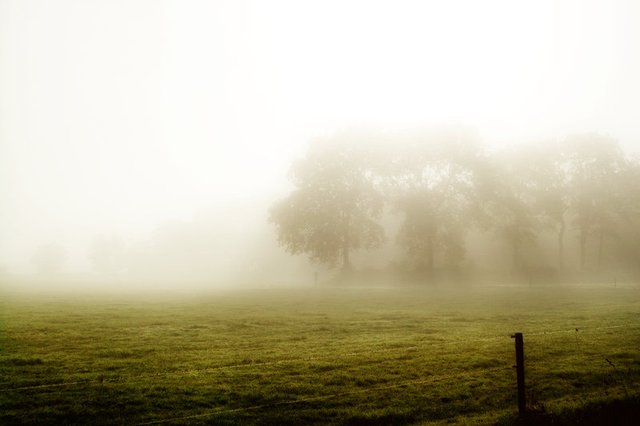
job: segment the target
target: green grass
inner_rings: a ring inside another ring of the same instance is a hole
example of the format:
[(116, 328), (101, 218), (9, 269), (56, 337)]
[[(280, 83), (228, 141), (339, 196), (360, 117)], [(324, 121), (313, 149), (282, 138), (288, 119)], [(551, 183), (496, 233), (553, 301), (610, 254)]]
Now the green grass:
[(528, 400), (531, 409), (558, 419), (618, 401), (635, 401), (640, 392), (640, 290), (636, 287), (460, 288), (456, 290), (411, 287), (398, 289), (330, 288), (240, 291), (187, 297), (37, 296), (3, 295), (0, 304), (0, 423), (77, 424), (134, 424), (166, 420), (171, 424), (332, 424), (513, 423), (516, 410), (513, 331), (524, 332)]

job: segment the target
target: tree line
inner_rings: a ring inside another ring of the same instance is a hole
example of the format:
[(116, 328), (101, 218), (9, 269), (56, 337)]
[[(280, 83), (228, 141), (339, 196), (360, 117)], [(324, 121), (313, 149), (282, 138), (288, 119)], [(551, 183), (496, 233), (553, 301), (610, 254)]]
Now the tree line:
[[(428, 273), (440, 268), (459, 269), (467, 256), (470, 235), (480, 235), (488, 241), (499, 241), (509, 254), (508, 268), (515, 271), (536, 267), (525, 255), (527, 248), (542, 244), (552, 255), (543, 263), (555, 272), (596, 270), (614, 265), (634, 269), (640, 258), (640, 162), (623, 151), (616, 139), (599, 133), (579, 134), (553, 140), (537, 141), (502, 149), (486, 149), (473, 132), (463, 128), (439, 128), (397, 134), (351, 131), (313, 140), (305, 156), (292, 164), (290, 175), (294, 188), (287, 197), (276, 202), (269, 212), (270, 221), (276, 228), (279, 243), (290, 253), (307, 255), (311, 260), (349, 271), (353, 269), (351, 255), (354, 251), (378, 247), (385, 241), (393, 240), (403, 250), (406, 268)], [(574, 251), (572, 264), (567, 261), (569, 250)], [(388, 227), (390, 221), (398, 226)]]

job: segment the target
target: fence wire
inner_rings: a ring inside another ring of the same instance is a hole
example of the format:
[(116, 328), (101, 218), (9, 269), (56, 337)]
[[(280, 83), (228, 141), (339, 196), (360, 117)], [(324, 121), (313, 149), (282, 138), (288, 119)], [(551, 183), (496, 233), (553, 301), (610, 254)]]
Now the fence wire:
[[(432, 342), (421, 345), (387, 347), (376, 349), (369, 349), (347, 353), (277, 359), (268, 361), (254, 362), (246, 362), (195, 369), (136, 374), (132, 375), (70, 381), (58, 383), (49, 383), (7, 388), (1, 388), (0, 392), (7, 392), (65, 387), (77, 385), (104, 383), (114, 383), (134, 381), (140, 379), (167, 376), (192, 376), (203, 374), (213, 373), (224, 370), (235, 370), (271, 366), (298, 363), (351, 358), (366, 355), (380, 353), (418, 351), (426, 347), (431, 349), (435, 346), (439, 347), (451, 345), (458, 343), (467, 344), (505, 340), (510, 334), (470, 339), (460, 339)], [(588, 331), (595, 331), (631, 327), (627, 325), (613, 325), (609, 326), (588, 327), (525, 333), (525, 337), (538, 337), (551, 336), (557, 334), (575, 333), (579, 330)], [(105, 374), (108, 372), (100, 372), (96, 374)], [(601, 355), (593, 355), (598, 357)]]
[[(296, 363), (309, 363), (326, 360), (340, 360), (373, 354), (386, 353), (404, 353), (449, 346), (460, 344), (470, 345), (475, 343), (505, 341), (505, 348), (511, 348), (510, 332), (501, 335), (481, 337), (473, 339), (451, 339), (443, 341), (427, 342), (421, 345), (383, 347), (338, 354), (324, 354), (293, 358), (284, 358), (261, 362), (247, 362), (196, 369), (157, 372), (95, 379), (69, 381), (60, 383), (49, 383), (0, 389), (3, 393), (57, 388), (60, 393), (76, 386), (103, 383), (123, 383), (143, 379), (171, 376), (182, 377), (213, 373), (225, 370), (238, 370)], [(433, 376), (423, 379), (411, 380), (337, 393), (307, 397), (237, 408), (220, 408), (196, 414), (148, 421), (140, 424), (156, 424), (176, 422), (223, 415), (332, 399), (352, 395), (371, 393), (387, 389), (400, 388), (413, 385), (435, 384), (455, 380), (461, 377), (478, 375), (479, 370), (466, 370), (458, 373)], [(535, 358), (535, 351), (540, 347), (540, 341), (556, 338), (562, 335), (590, 336), (607, 334), (593, 332), (620, 329), (637, 329), (640, 325), (628, 323), (594, 327), (582, 327), (532, 332), (525, 332), (525, 358)], [(580, 348), (568, 349), (566, 354), (561, 354), (563, 358), (574, 357), (591, 362), (597, 360), (604, 369), (609, 368), (617, 372), (621, 371), (611, 357), (599, 349), (596, 351), (583, 340), (578, 342)], [(528, 364), (527, 369), (531, 377), (527, 380), (535, 387), (537, 373), (543, 372), (542, 367)], [(503, 366), (482, 369), (481, 372), (504, 370), (512, 371), (511, 358)], [(543, 373), (548, 374), (549, 369), (547, 364)], [(380, 363), (389, 359), (381, 358)]]
[[(192, 415), (174, 417), (139, 423), (141, 425), (162, 424), (202, 418), (206, 418), (235, 413), (274, 408), (280, 406), (327, 400), (335, 398), (359, 394), (373, 393), (381, 390), (399, 388), (412, 385), (434, 384), (476, 375), (477, 371), (467, 371), (454, 374), (450, 374), (435, 376), (425, 379), (407, 381), (386, 385), (369, 387), (352, 391), (302, 398), (244, 407), (232, 408), (221, 408)], [(525, 335), (537, 338), (565, 334), (576, 333), (581, 330), (596, 331), (623, 328), (629, 328), (629, 325), (614, 325), (608, 326), (577, 328), (529, 333)], [(603, 354), (576, 354), (581, 358), (591, 360), (598, 360), (616, 370), (616, 365)], [(466, 343), (472, 343), (499, 340), (505, 340), (505, 336), (496, 336), (494, 337), (465, 340)], [(511, 370), (512, 365), (507, 366), (495, 367), (483, 370), (483, 372), (499, 370), (507, 368)], [(532, 371), (537, 372), (538, 368), (533, 367)], [(569, 354), (575, 357), (576, 353)], [(446, 343), (456, 343), (450, 341)]]
[[(579, 362), (582, 369), (588, 365), (590, 375), (599, 374), (601, 379), (608, 378), (609, 382), (619, 385), (627, 393), (630, 387), (638, 384), (633, 376), (640, 372), (638, 368), (640, 357), (634, 342), (631, 351), (624, 351), (624, 359), (619, 359), (619, 352), (623, 348), (605, 349), (596, 343), (590, 342), (595, 337), (612, 337), (616, 335), (602, 333), (596, 334), (589, 332), (602, 330), (621, 329), (633, 330), (638, 328), (638, 324), (621, 324), (616, 325), (597, 327), (579, 327), (571, 329), (548, 332), (525, 334), (525, 340), (530, 343), (525, 345), (525, 357), (530, 361), (525, 361), (527, 376), (528, 388), (532, 388), (532, 393), (545, 392), (536, 389), (538, 385), (552, 376), (555, 380), (562, 380), (576, 386), (576, 393), (581, 386), (580, 370), (576, 370), (567, 372), (562, 369), (563, 363)], [(571, 339), (564, 341), (564, 352), (555, 353), (550, 363), (545, 357), (544, 350), (551, 346), (541, 343), (552, 339), (563, 338), (567, 335)], [(629, 353), (635, 354), (631, 358), (627, 357)]]
[[(193, 415), (168, 418), (139, 423), (139, 425), (144, 425), (168, 423), (192, 419), (210, 417), (238, 412), (245, 412), (254, 410), (272, 408), (284, 405), (290, 405), (308, 402), (312, 402), (353, 395), (370, 393), (382, 390), (399, 388), (414, 385), (443, 383), (450, 380), (472, 375), (474, 371), (467, 371), (452, 375), (451, 374), (435, 376), (425, 379), (420, 379), (385, 385), (373, 386), (357, 390), (296, 399), (265, 404), (229, 409), (221, 409), (209, 411)], [(504, 369), (509, 367), (503, 366), (482, 370), (485, 371), (492, 371)]]
[(431, 349), (435, 346), (440, 347), (460, 343), (468, 344), (473, 343), (498, 341), (508, 339), (508, 334), (500, 336), (496, 336), (472, 339), (463, 339), (432, 342), (422, 346), (414, 345), (410, 346), (390, 347), (375, 349), (369, 349), (339, 354), (331, 354), (316, 356), (311, 356), (292, 358), (286, 358), (260, 362), (244, 362), (235, 364), (214, 366), (200, 369), (194, 369), (174, 371), (168, 371), (121, 376), (106, 378), (93, 379), (72, 381), (59, 383), (42, 384), (0, 389), (0, 392), (5, 392), (51, 388), (87, 384), (134, 381), (138, 379), (165, 376), (193, 376), (199, 374), (213, 373), (224, 370), (235, 370), (298, 363), (303, 363), (326, 360), (345, 359), (365, 355), (381, 353), (418, 351), (427, 346)]

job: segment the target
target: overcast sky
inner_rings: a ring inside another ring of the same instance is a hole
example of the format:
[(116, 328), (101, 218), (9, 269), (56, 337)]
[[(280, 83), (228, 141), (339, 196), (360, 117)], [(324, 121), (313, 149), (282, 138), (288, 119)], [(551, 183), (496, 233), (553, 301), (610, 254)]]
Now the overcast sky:
[(276, 1), (42, 0), (0, 0), (0, 265), (21, 270), (39, 243), (60, 242), (78, 256), (94, 235), (120, 234), (126, 241), (140, 238), (166, 219), (189, 219), (196, 211), (258, 197), (267, 199), (284, 192), (290, 159), (302, 153), (311, 137), (355, 125), (373, 125), (384, 128), (408, 128), (436, 123), (471, 124), (486, 142), (502, 145), (532, 138), (558, 136), (580, 131), (599, 131), (617, 137), (628, 150), (640, 147), (640, 2), (632, 0), (572, 1)]

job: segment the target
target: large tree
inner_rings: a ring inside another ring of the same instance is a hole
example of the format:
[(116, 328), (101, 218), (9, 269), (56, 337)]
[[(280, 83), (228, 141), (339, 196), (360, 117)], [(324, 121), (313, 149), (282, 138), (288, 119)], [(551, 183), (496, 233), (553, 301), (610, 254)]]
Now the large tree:
[(473, 134), (461, 128), (441, 128), (413, 133), (398, 151), (398, 159), (395, 172), (391, 180), (395, 190), (395, 207), (404, 217), (398, 236), (398, 243), (404, 247), (416, 266), (429, 272), (433, 271), (437, 259), (454, 266), (464, 258), (465, 250), (464, 236), (472, 223), (470, 212), (475, 194), (475, 170), (478, 154)]
[(493, 155), (489, 160), (483, 170), (479, 195), (488, 218), (489, 227), (493, 229), (499, 237), (505, 241), (511, 249), (513, 270), (518, 270), (523, 267), (522, 250), (528, 244), (534, 242), (542, 226), (541, 217), (536, 198), (539, 183), (532, 179), (530, 160), (521, 150), (507, 150)]
[(367, 134), (346, 132), (330, 138), (321, 138), (313, 141), (305, 157), (295, 163), (291, 169), (291, 178), (295, 188), (289, 196), (277, 202), (270, 210), (270, 221), (276, 226), (279, 243), (292, 254), (307, 254), (311, 260), (330, 265), (341, 264), (344, 271), (351, 267), (350, 254), (353, 250), (375, 246), (383, 240), (383, 231), (377, 220), (382, 213), (383, 199), (375, 184), (375, 179), (371, 169), (371, 155)]
[(515, 179), (523, 192), (522, 197), (527, 196), (529, 202), (532, 230), (545, 228), (555, 232), (557, 248), (556, 255), (556, 264), (559, 272), (564, 269), (564, 255), (565, 237), (567, 229), (567, 220), (570, 204), (570, 194), (567, 171), (568, 167), (568, 161), (566, 152), (556, 140), (547, 140), (545, 141), (536, 141), (519, 147), (516, 156), (516, 167), (511, 172), (511, 179)]
[(571, 194), (571, 208), (575, 226), (579, 235), (580, 261), (580, 268), (584, 270), (587, 260), (587, 242), (595, 237), (597, 247), (597, 259), (595, 263), (599, 266), (602, 260), (605, 238), (613, 236), (615, 228), (614, 224), (619, 217), (623, 206), (627, 201), (623, 190), (627, 167), (627, 162), (619, 145), (615, 139), (598, 134), (581, 134), (568, 137), (565, 141), (565, 145), (567, 153), (567, 169)]
[(640, 271), (640, 164), (640, 158), (626, 157), (625, 167), (620, 180), (618, 190), (621, 195), (619, 204), (616, 209), (618, 218), (614, 226), (613, 241), (616, 243), (614, 248), (616, 257), (627, 267), (633, 270)]

